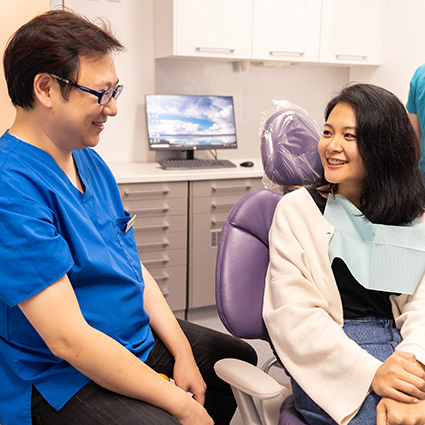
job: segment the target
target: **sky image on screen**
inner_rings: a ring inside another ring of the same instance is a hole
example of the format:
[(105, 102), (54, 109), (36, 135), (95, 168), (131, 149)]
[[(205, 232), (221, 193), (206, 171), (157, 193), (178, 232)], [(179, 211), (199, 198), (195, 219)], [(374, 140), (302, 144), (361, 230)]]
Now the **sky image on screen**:
[(177, 149), (181, 150), (214, 149), (232, 149), (237, 147), (233, 100), (231, 96), (160, 95), (159, 95), (146, 95), (146, 107), (149, 141), (150, 150), (158, 150)]

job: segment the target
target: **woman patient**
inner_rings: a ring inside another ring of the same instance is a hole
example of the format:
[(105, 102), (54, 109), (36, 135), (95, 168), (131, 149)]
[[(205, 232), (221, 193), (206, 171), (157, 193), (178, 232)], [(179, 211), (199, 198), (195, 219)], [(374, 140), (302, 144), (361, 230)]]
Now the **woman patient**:
[(353, 84), (344, 88), (326, 107), (324, 131), (318, 146), (323, 166), (322, 176), (310, 187), (297, 190), (283, 197), (277, 207), (270, 233), (270, 262), (266, 285), (263, 316), (276, 352), (291, 377), (296, 409), (310, 425), (339, 424), (361, 425), (374, 424), (425, 424), (425, 388), (423, 366), (425, 362), (425, 190), (423, 178), (418, 169), (420, 149), (404, 107), (396, 97), (385, 89), (365, 84)]

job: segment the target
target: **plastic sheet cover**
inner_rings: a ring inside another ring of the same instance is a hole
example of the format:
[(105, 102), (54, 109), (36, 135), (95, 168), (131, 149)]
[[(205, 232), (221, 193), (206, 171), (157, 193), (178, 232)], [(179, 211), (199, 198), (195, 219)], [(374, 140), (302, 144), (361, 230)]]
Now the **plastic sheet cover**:
[(273, 101), (274, 106), (261, 114), (260, 129), (260, 146), (264, 172), (263, 183), (265, 188), (273, 190), (277, 187), (294, 186), (306, 185), (312, 183), (321, 173), (322, 167), (317, 145), (322, 133), (318, 125), (308, 114), (304, 109), (290, 102), (284, 101)]

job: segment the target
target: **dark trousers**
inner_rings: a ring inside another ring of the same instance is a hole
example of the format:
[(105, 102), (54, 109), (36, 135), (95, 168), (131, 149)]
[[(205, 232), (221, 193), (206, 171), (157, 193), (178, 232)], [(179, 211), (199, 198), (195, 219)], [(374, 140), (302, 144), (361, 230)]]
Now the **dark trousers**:
[[(166, 425), (176, 425), (180, 423), (166, 412), (145, 402), (129, 398), (104, 389), (91, 381), (75, 395), (71, 399), (61, 410), (57, 411), (48, 404), (37, 390), (33, 387), (32, 406), (33, 425)], [(215, 375), (213, 367), (216, 361), (226, 357), (242, 359), (256, 365), (257, 357), (255, 350), (247, 343), (231, 336), (185, 321), (178, 320), (192, 347), (195, 359), (207, 386), (205, 407), (216, 425), (228, 425), (237, 407), (230, 386)], [(155, 344), (146, 362), (151, 368), (172, 378), (173, 374), (174, 358), (155, 334)]]

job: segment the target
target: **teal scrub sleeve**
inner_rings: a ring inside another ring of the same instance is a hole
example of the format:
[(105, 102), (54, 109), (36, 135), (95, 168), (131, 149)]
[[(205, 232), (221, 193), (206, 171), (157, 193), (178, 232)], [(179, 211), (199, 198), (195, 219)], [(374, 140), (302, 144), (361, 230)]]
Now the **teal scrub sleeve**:
[(54, 213), (46, 207), (32, 200), (15, 198), (2, 198), (0, 200), (0, 256), (2, 263), (0, 270), (0, 299), (10, 307), (14, 306), (27, 299), (49, 286), (67, 273), (72, 267), (74, 263), (68, 244), (58, 231), (60, 224)]

